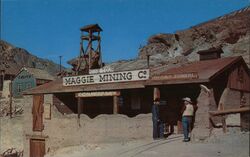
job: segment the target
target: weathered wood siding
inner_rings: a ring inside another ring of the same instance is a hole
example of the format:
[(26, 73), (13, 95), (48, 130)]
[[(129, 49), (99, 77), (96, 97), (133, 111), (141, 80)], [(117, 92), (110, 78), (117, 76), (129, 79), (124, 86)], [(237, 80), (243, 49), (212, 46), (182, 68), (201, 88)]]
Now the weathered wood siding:
[(229, 76), (228, 85), (229, 88), (242, 91), (250, 92), (250, 77), (248, 73), (244, 67), (242, 66), (244, 65), (240, 65), (233, 70), (232, 71)]
[(30, 157), (44, 157), (45, 153), (45, 140), (35, 139), (31, 139), (30, 142)]
[(40, 94), (42, 95), (34, 95), (33, 98), (33, 105), (32, 109), (33, 119), (33, 131), (42, 131), (44, 128), (43, 119), (44, 105), (43, 107), (44, 101), (44, 95)]

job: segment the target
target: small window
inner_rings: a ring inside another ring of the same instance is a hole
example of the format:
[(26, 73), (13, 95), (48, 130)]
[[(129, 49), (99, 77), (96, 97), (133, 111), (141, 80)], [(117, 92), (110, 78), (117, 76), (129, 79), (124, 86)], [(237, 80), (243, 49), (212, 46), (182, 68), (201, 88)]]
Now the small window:
[(29, 83), (26, 83), (26, 89), (30, 89), (32, 87), (31, 82), (27, 82)]
[(17, 85), (17, 91), (20, 92), (22, 91), (22, 85), (23, 84), (19, 83)]

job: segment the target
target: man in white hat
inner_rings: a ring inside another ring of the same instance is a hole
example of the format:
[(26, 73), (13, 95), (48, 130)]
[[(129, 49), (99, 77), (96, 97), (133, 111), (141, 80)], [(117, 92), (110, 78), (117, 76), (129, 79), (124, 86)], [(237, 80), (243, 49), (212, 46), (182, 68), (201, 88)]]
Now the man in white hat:
[(195, 109), (190, 98), (188, 97), (186, 97), (182, 99), (184, 101), (184, 105), (182, 109), (182, 123), (184, 136), (184, 140), (182, 141), (186, 142), (190, 141), (189, 134), (190, 129), (192, 124), (193, 117), (195, 112)]

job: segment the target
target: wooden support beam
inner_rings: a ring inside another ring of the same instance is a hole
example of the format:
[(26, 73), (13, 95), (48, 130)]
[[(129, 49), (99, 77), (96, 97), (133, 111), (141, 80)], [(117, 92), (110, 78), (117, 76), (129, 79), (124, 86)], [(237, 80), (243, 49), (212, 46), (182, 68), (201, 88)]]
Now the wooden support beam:
[(78, 100), (77, 103), (77, 107), (78, 117), (80, 120), (80, 115), (82, 112), (82, 98), (78, 97), (77, 100)]
[(99, 40), (100, 40), (100, 36), (92, 35), (91, 37), (88, 35), (84, 35), (86, 36), (81, 36), (82, 41), (83, 40), (87, 40), (91, 39), (92, 41)]
[(222, 124), (223, 132), (226, 133), (227, 131), (226, 119), (225, 116), (222, 116)]
[(113, 114), (118, 114), (119, 112), (119, 103), (118, 96), (113, 96)]
[(91, 41), (92, 37), (92, 32), (93, 31), (89, 30), (89, 38), (90, 36), (89, 41), (89, 48), (90, 46), (89, 55), (89, 71), (91, 69), (92, 63), (92, 39)]
[(181, 120), (178, 120), (177, 123), (177, 132), (178, 134), (182, 134), (183, 132), (183, 128)]
[(231, 109), (216, 111), (211, 111), (209, 112), (211, 116), (222, 116), (228, 114), (234, 114), (246, 112), (250, 112), (250, 107), (243, 107), (241, 108), (235, 109)]
[(12, 106), (12, 99), (13, 95), (12, 88), (12, 79), (9, 85), (9, 92), (10, 92), (9, 96), (9, 100), (10, 114), (10, 118), (12, 118), (12, 109), (13, 111)]
[(99, 62), (101, 69), (103, 67), (102, 60), (101, 46), (101, 41), (100, 32), (98, 32), (98, 39), (99, 37), (98, 44), (98, 51), (100, 56), (99, 58)]
[(155, 86), (153, 96), (154, 100), (158, 98), (159, 100), (160, 98), (160, 89), (156, 87)]

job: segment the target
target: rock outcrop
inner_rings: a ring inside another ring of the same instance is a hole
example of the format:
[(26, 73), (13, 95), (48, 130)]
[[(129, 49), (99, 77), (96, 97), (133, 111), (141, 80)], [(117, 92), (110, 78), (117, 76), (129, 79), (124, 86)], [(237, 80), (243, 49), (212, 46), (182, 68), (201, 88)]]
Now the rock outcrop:
[(197, 60), (198, 56), (196, 52), (214, 47), (221, 47), (224, 52), (223, 56), (228, 56), (241, 55), (245, 60), (250, 67), (249, 59), (250, 47), (249, 48), (250, 40), (250, 6), (242, 9), (226, 15), (217, 18), (201, 24), (197, 25), (185, 30), (175, 32), (174, 34), (165, 34), (165, 33), (153, 35), (148, 39), (148, 43), (139, 50), (139, 59), (145, 59), (147, 55), (155, 56), (160, 54), (163, 56), (168, 56), (169, 58), (173, 58), (177, 56), (186, 56), (190, 60)]
[(24, 66), (34, 68), (42, 69), (48, 71), (50, 74), (55, 75), (59, 70), (60, 66), (49, 60), (40, 58), (35, 56), (31, 54), (27, 51), (25, 49), (16, 47), (2, 40), (0, 40), (0, 67), (5, 67), (7, 71), (9, 67), (17, 67), (21, 68)]

